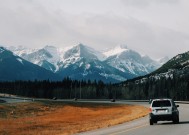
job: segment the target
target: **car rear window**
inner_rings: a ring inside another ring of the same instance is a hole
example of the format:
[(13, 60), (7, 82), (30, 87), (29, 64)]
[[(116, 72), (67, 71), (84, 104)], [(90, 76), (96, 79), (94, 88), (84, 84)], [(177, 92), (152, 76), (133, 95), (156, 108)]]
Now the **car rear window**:
[(168, 100), (164, 100), (160, 101), (154, 101), (152, 105), (152, 107), (170, 107), (171, 106), (171, 102)]

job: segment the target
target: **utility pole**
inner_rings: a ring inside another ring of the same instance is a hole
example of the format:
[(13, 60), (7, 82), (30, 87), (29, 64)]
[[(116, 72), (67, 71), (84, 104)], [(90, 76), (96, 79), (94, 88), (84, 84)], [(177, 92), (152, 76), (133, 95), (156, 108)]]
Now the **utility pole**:
[(74, 83), (75, 87), (75, 99), (76, 97), (76, 82), (74, 82), (75, 84)]
[(71, 82), (71, 87), (70, 98), (71, 100), (72, 92), (72, 80)]
[(81, 80), (80, 82), (80, 100), (81, 98)]

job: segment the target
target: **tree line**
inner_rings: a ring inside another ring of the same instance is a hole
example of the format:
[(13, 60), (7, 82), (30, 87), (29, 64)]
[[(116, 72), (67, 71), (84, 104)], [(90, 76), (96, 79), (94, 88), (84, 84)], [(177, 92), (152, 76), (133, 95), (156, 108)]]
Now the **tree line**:
[(80, 98), (87, 99), (114, 98), (114, 94), (115, 92), (111, 89), (112, 85), (110, 82), (110, 84), (106, 84), (102, 81), (95, 81), (97, 80), (92, 81), (88, 80), (87, 81), (81, 80), (83, 81), (75, 80), (71, 80), (71, 79), (67, 77), (61, 81), (51, 81), (47, 80), (41, 81), (36, 80), (34, 81), (20, 81), (4, 82), (0, 82), (0, 93), (4, 93), (17, 95), (29, 97), (40, 98), (51, 98), (55, 97), (61, 99), (67, 99)]
[(106, 84), (102, 81), (94, 81), (86, 80), (88, 81), (80, 80), (82, 81), (77, 80), (73, 80), (67, 77), (61, 81), (53, 82), (48, 80), (40, 81), (34, 80), (36, 81), (22, 81), (4, 82), (0, 82), (0, 93), (14, 94), (17, 95), (30, 97), (41, 98), (51, 98), (55, 97), (61, 99), (71, 99), (75, 98), (82, 99), (115, 99), (138, 100), (146, 100), (154, 98), (172, 98), (175, 100), (189, 100), (189, 69), (185, 69), (183, 70), (176, 70), (172, 71), (170, 76), (164, 75), (156, 75), (148, 76), (144, 78), (129, 80), (128, 81), (116, 84)]

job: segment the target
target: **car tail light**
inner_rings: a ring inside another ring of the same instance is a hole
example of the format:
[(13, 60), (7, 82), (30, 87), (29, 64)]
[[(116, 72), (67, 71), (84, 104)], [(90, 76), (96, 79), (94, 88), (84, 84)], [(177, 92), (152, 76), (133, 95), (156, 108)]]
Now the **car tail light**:
[(152, 112), (152, 108), (150, 106), (149, 111), (150, 112)]

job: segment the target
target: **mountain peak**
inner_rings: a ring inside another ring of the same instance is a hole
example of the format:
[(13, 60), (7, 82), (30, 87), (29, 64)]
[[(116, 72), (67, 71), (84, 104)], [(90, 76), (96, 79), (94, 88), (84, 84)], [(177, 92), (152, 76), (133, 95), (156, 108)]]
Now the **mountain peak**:
[(146, 55), (141, 55), (142, 58), (149, 61), (155, 61), (160, 62), (156, 60), (151, 58), (150, 56)]
[(123, 49), (128, 49), (127, 45), (122, 44), (120, 45), (116, 46), (120, 48)]
[(129, 51), (128, 47), (124, 45), (119, 45), (105, 52), (104, 53), (105, 56), (107, 57), (119, 54), (125, 51)]
[(43, 48), (42, 49), (50, 53), (52, 54), (50, 55), (54, 55), (57, 54), (58, 50), (57, 48), (53, 46), (48, 45)]
[(47, 45), (43, 48), (47, 50), (52, 49), (56, 49), (56, 47), (51, 45)]
[(81, 43), (80, 43), (77, 45), (75, 46), (81, 47), (85, 47), (87, 46)]
[(103, 55), (99, 52), (87, 46), (80, 43), (80, 44), (77, 45), (72, 47), (72, 48), (65, 52), (64, 57), (66, 59), (70, 57), (78, 57), (82, 58), (83, 56), (83, 58), (92, 59), (99, 59), (103, 56), (100, 55)]
[(82, 52), (80, 51), (87, 50), (92, 50), (92, 48), (88, 47), (88, 46), (81, 43), (79, 43), (79, 44), (72, 47), (73, 50), (73, 48), (76, 49), (78, 52), (79, 50), (80, 55)]

